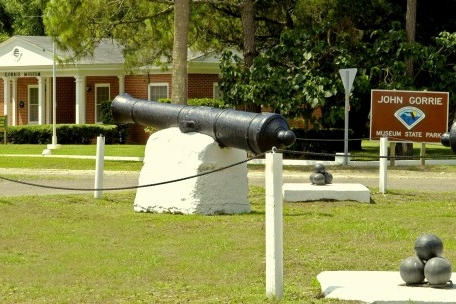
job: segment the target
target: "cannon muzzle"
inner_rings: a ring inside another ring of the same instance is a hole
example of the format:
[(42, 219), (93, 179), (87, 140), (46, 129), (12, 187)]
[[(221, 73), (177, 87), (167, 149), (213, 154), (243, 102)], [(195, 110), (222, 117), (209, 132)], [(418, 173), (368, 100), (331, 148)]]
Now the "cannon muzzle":
[(441, 138), (441, 142), (443, 146), (447, 147), (451, 147), (452, 150), (455, 155), (456, 153), (456, 121), (455, 121), (450, 128), (450, 130), (442, 135)]
[(121, 124), (134, 123), (159, 129), (178, 127), (183, 133), (196, 132), (210, 136), (222, 147), (231, 147), (253, 152), (259, 154), (275, 148), (282, 148), (289, 146), (295, 142), (295, 134), (290, 130), (286, 121), (282, 115), (270, 113), (255, 113), (239, 111), (231, 109), (220, 109), (204, 106), (191, 106), (175, 104), (170, 104), (138, 99), (134, 98), (127, 94), (123, 94), (116, 97), (112, 103), (112, 113), (115, 120)]

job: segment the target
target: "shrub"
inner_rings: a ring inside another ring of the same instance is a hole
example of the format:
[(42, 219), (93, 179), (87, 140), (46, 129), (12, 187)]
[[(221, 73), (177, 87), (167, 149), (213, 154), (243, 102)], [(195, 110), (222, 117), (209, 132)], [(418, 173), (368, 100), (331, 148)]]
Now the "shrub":
[[(93, 143), (98, 136), (101, 135), (105, 136), (105, 142), (108, 144), (119, 143), (119, 140), (117, 126), (113, 125), (104, 125), (86, 124), (82, 125), (70, 124), (69, 125), (64, 124), (60, 125), (56, 125), (56, 134), (58, 139), (58, 143), (63, 144), (88, 144)], [(52, 142), (52, 125), (23, 125), (21, 126), (9, 126), (7, 133), (8, 142), (15, 144), (47, 144)]]

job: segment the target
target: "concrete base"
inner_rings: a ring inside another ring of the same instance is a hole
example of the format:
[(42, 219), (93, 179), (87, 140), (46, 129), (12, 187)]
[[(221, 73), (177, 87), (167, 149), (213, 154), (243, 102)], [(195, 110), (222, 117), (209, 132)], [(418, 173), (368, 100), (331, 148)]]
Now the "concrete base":
[[(456, 303), (456, 286), (447, 288), (415, 287), (405, 286), (403, 281), (400, 276), (399, 271), (327, 271), (320, 273), (317, 277), (322, 291), (325, 297), (334, 299), (360, 301), (363, 303), (412, 303), (416, 304), (423, 303)], [(452, 278), (456, 278), (456, 273), (452, 273)]]
[(298, 183), (283, 184), (283, 196), (285, 201), (293, 202), (304, 201), (329, 200), (351, 200), (370, 203), (370, 192), (368, 188), (361, 184), (334, 184), (318, 185)]
[[(135, 199), (134, 210), (140, 212), (172, 213), (185, 214), (225, 214), (246, 213), (250, 212), (250, 204), (248, 200), (248, 173), (247, 164), (244, 163), (222, 171), (179, 181), (160, 185), (138, 188)], [(197, 133), (183, 133), (177, 128), (170, 128), (154, 133), (148, 140), (145, 151), (144, 164), (139, 177), (139, 185), (150, 185), (197, 175), (246, 160), (247, 154), (244, 150), (229, 148), (222, 148), (209, 136)]]

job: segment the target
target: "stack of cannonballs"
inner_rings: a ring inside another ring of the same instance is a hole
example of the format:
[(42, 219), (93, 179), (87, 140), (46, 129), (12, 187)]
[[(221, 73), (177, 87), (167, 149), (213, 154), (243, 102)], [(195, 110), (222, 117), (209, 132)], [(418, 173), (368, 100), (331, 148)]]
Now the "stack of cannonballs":
[(310, 176), (310, 180), (312, 184), (316, 185), (320, 185), (331, 184), (333, 179), (333, 177), (331, 173), (327, 171), (326, 170), (325, 166), (321, 163), (317, 163), (314, 167), (314, 171)]
[(452, 272), (451, 265), (449, 261), (441, 256), (443, 249), (443, 243), (439, 237), (433, 234), (426, 234), (419, 237), (418, 238), (415, 243), (415, 248), (416, 256), (409, 257), (403, 260), (400, 265), (400, 277), (408, 284), (423, 284), (427, 282), (430, 285), (446, 285), (450, 280)]

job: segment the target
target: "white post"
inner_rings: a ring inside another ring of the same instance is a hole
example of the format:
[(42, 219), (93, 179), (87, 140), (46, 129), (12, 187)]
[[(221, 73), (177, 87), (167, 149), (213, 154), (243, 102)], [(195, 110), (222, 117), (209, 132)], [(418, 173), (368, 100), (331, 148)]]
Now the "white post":
[[(96, 163), (95, 178), (95, 189), (100, 189), (103, 187), (103, 183), (104, 161), (104, 155), (105, 137), (101, 134), (97, 139)], [(94, 193), (94, 198), (101, 198), (102, 194), (102, 190), (95, 190)]]
[(385, 194), (387, 190), (387, 159), (388, 143), (388, 139), (387, 137), (383, 137), (381, 138), (380, 139), (380, 150), (379, 171), (379, 192)]
[[(348, 165), (348, 138), (349, 118), (349, 106), (350, 90), (345, 91), (345, 116), (344, 137), (344, 154), (343, 165)], [(349, 83), (349, 73), (348, 69), (345, 73), (346, 80), (346, 83)]]
[(266, 153), (265, 175), (266, 197), (265, 215), (266, 235), (266, 297), (280, 299), (283, 297), (283, 202), (282, 183), (283, 185), (282, 171), (283, 155), (280, 153)]

